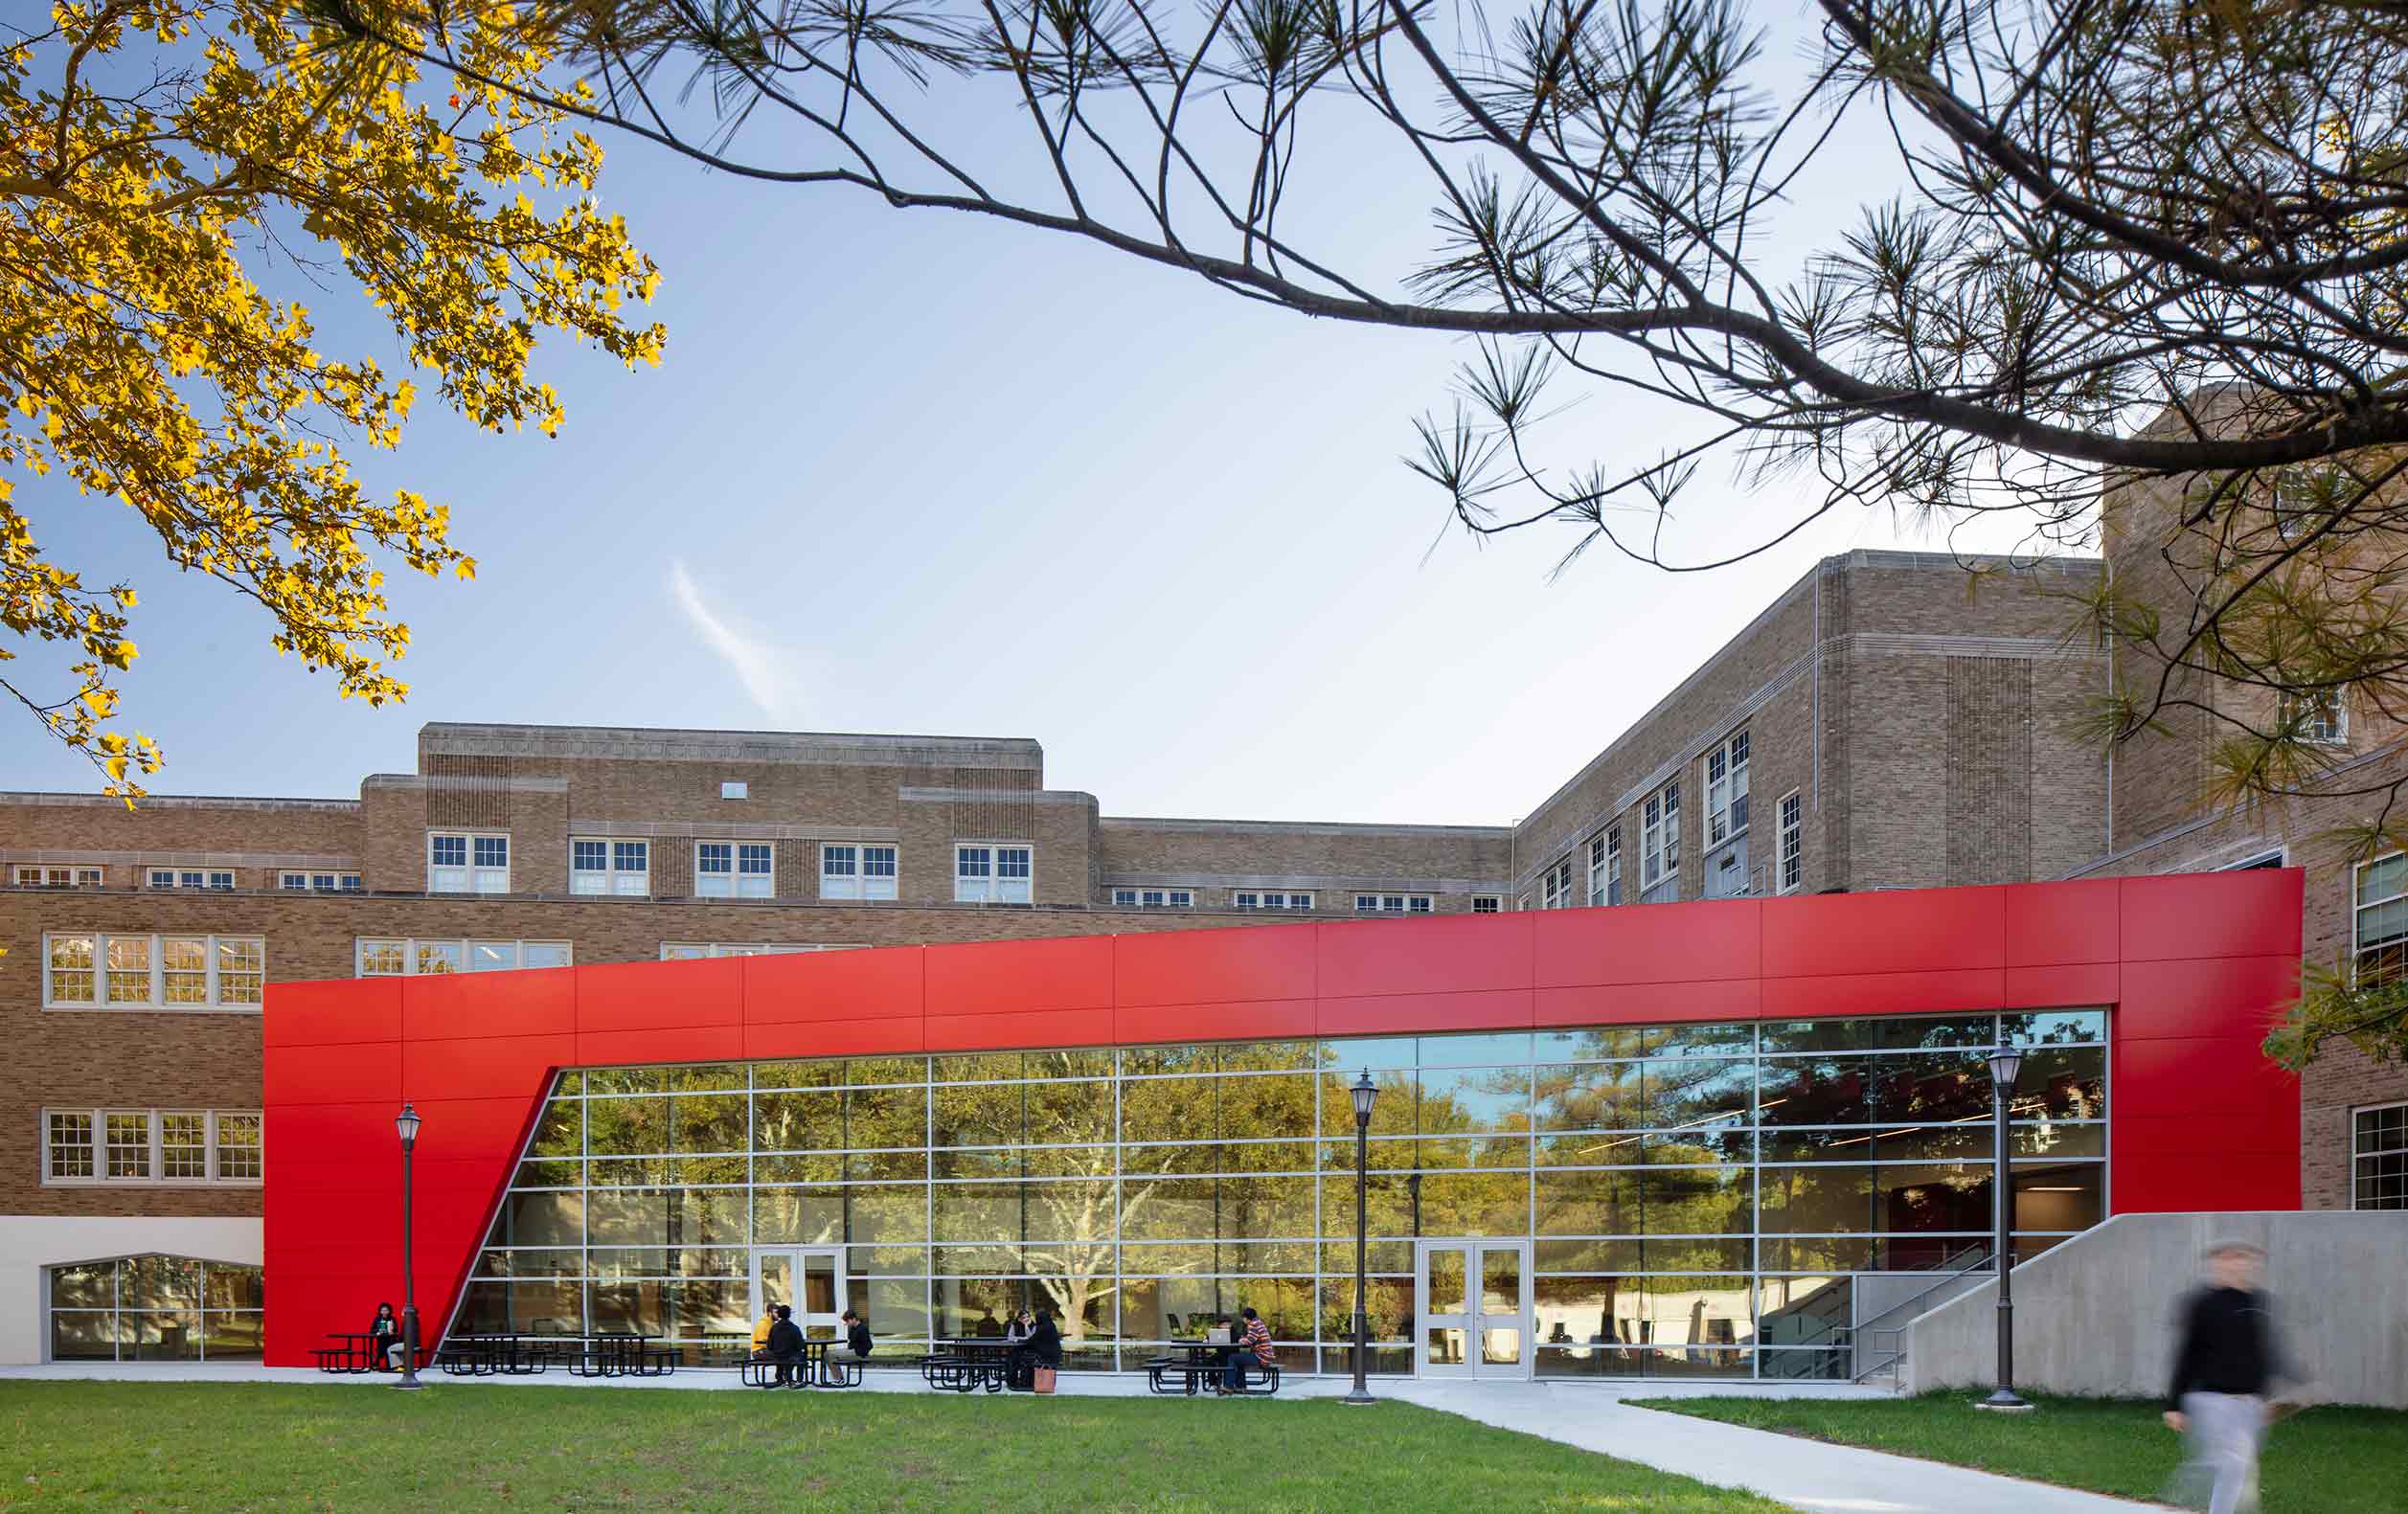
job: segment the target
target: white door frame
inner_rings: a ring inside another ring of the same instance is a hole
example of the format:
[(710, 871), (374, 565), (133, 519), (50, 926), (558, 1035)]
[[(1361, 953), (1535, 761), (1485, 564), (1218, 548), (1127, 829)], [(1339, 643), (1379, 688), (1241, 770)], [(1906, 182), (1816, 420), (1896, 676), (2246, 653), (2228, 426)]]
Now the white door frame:
[[(758, 1320), (770, 1303), (785, 1303), (794, 1309), (794, 1322), (807, 1339), (841, 1340), (845, 1337), (840, 1318), (848, 1306), (843, 1247), (831, 1246), (772, 1246), (753, 1248), (750, 1267), (751, 1317)], [(807, 1311), (801, 1280), (812, 1260), (826, 1262), (832, 1281), (830, 1307), (825, 1312)], [(763, 1279), (770, 1265), (783, 1259), (790, 1282), (785, 1296), (774, 1297)]]
[[(1531, 1243), (1528, 1239), (1465, 1237), (1416, 1240), (1415, 1247), (1415, 1324), (1412, 1344), (1416, 1376), (1478, 1378), (1486, 1380), (1527, 1380), (1533, 1373)], [(1511, 1311), (1486, 1308), (1481, 1295), (1485, 1255), (1509, 1253), (1517, 1259), (1518, 1293)], [(1443, 1307), (1448, 1300), (1430, 1298), (1430, 1257), (1434, 1252), (1459, 1252), (1464, 1259), (1465, 1298), (1454, 1300), (1455, 1308)], [(1487, 1330), (1511, 1328), (1517, 1344), (1516, 1360), (1509, 1364), (1484, 1362), (1483, 1344)], [(1458, 1362), (1431, 1362), (1428, 1355), (1433, 1329), (1459, 1330), (1463, 1359)]]

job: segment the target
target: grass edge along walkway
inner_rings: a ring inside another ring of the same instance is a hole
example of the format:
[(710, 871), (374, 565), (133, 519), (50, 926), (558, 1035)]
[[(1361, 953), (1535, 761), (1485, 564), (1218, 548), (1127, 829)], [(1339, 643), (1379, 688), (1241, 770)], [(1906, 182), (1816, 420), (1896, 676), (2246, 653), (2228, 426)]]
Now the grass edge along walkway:
[(1415, 1405), (1072, 1397), (960, 1399), (949, 1395), (647, 1392), (440, 1383), (416, 1395), (324, 1385), (0, 1381), (0, 1511), (110, 1510), (365, 1513), (411, 1503), (465, 1508), (724, 1514), (832, 1503), (850, 1514), (1375, 1514), (1425, 1507), (1512, 1514), (1792, 1514), (1777, 1502)]
[[(1709, 1396), (1624, 1400), (1630, 1405), (2146, 1502), (2163, 1501), (2181, 1455), (2181, 1438), (2161, 1423), (2161, 1402), (2026, 1395), (2038, 1406), (2033, 1414), (1994, 1414), (1972, 1408), (1980, 1392), (1963, 1389), (1888, 1400), (1785, 1399)], [(2397, 1514), (2408, 1505), (2403, 1480), (2408, 1433), (2408, 1412), (2326, 1406), (2287, 1418), (2271, 1429), (2262, 1464), (2263, 1514)]]

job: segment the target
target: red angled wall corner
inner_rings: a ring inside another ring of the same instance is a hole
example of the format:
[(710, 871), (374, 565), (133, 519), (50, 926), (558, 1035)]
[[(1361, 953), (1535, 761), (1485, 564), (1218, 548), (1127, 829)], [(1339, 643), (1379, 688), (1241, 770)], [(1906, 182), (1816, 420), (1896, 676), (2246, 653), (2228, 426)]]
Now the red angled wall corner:
[(429, 1340), (447, 1318), (553, 1072), (573, 1066), (1943, 1011), (2111, 1006), (2110, 1195), (2116, 1212), (2299, 1207), (2299, 1086), (2260, 1055), (2260, 1039), (2300, 987), (2303, 873), (2271, 870), (1999, 887), (1254, 927), (431, 977), (270, 984), (265, 1008), (267, 1362), (301, 1367), (328, 1331), (361, 1330), (379, 1300), (400, 1301), (400, 1162), (393, 1117), (407, 1098), (425, 1119), (416, 1160), (415, 1288)]

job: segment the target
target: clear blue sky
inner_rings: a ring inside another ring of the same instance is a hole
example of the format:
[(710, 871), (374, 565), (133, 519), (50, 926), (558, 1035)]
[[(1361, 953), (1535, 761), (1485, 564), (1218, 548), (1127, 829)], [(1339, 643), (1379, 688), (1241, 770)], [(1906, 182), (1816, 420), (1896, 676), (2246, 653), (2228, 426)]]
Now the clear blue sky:
[[(1460, 343), (1304, 321), (1097, 249), (994, 223), (888, 211), (860, 194), (739, 183), (632, 143), (610, 142), (603, 193), (662, 267), (668, 361), (637, 374), (560, 345), (538, 355), (570, 411), (561, 438), (484, 436), (422, 404), (398, 456), (365, 459), (372, 485), (414, 486), (452, 506), (454, 538), (481, 560), (475, 583), (394, 581), (417, 644), (398, 671), (415, 686), (406, 705), (369, 711), (268, 649), (266, 621), (248, 602), (171, 570), (124, 506), (19, 487), (44, 541), (97, 580), (127, 576), (143, 593), (128, 706), (170, 756), (155, 792), (348, 797), (365, 772), (409, 770), (420, 721), (504, 721), (1016, 735), (1044, 743), (1050, 784), (1098, 793), (1107, 813), (1497, 824), (1524, 814), (1823, 554), (1855, 546), (1921, 546), (1884, 512), (1833, 517), (1753, 564), (1679, 578), (1597, 552), (1550, 582), (1570, 529), (1541, 528), (1485, 547), (1443, 531), (1443, 496), (1401, 465), (1416, 413), (1443, 405)], [(1326, 173), (1307, 194), (1347, 182), (1343, 208), (1310, 198), (1321, 242), (1397, 271), (1428, 245), (1427, 190), (1399, 173), (1386, 192)], [(1801, 486), (1755, 491), (1710, 463), (1683, 509), (1698, 553), (1785, 517), (1813, 496)], [(1665, 417), (1597, 396), (1556, 422), (1560, 463), (1652, 461), (1667, 436)], [(1844, 130), (1829, 172), (1806, 180), (1774, 271), (1853, 211), (1868, 164), (1889, 176), (1876, 138)], [(88, 789), (91, 774), (14, 718), (0, 727), (0, 784)], [(333, 348), (397, 360), (393, 340), (340, 291), (311, 296)]]

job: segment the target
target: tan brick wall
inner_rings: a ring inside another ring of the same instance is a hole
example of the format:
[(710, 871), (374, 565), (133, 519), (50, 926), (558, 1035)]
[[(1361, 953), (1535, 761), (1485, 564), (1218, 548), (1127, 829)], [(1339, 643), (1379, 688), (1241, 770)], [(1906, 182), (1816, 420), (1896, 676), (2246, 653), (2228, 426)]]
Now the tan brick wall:
[(282, 867), (359, 870), (365, 831), (360, 805), (341, 801), (221, 800), (165, 797), (148, 800), (137, 813), (105, 797), (80, 794), (23, 795), (0, 795), (0, 884), (12, 880), (15, 864), (43, 862), (99, 865), (111, 887), (140, 887), (150, 865), (234, 870), (239, 888), (275, 887)]
[[(2170, 709), (2154, 729), (2118, 745), (2112, 755), (2112, 844), (2066, 870), (2093, 876), (2221, 869), (2278, 848), (2305, 873), (2304, 956), (2309, 964), (2340, 965), (2351, 947), (2355, 867), (2345, 832), (2376, 822), (2384, 803), (2380, 786), (2408, 779), (2408, 743), (2401, 729), (2367, 708), (2351, 708), (2338, 787), (2375, 793), (2218, 810), (2209, 806), (2207, 791), (2217, 731), (2207, 710)], [(2178, 534), (2177, 509), (2186, 480), (2127, 483), (2107, 492), (2102, 516), (2106, 559), (2119, 593), (2151, 607), (2168, 635), (2192, 622), (2192, 592), (2183, 571), (2212, 562), (2216, 543), (2196, 534)], [(2329, 1046), (2302, 1077), (2303, 1197), (2309, 1208), (2343, 1208), (2350, 1203), (2350, 1113), (2354, 1107), (2408, 1099), (2408, 1067), (2374, 1062), (2344, 1044)], [(2127, 644), (2116, 648), (2117, 677), (2129, 689), (2143, 694), (2163, 680), (2172, 696), (2252, 718), (2265, 715), (2265, 694), (2176, 669)]]
[(1511, 832), (1502, 827), (1329, 825), (1105, 818), (1099, 833), (1099, 887), (1160, 885), (1193, 887), (1201, 908), (1226, 907), (1237, 889), (1310, 890), (1319, 913), (1352, 913), (1355, 892), (1428, 893), (1434, 913), (1468, 913), (1474, 894), (1507, 894), (1511, 875)]
[[(775, 849), (779, 898), (816, 899), (821, 843), (899, 840), (898, 894), (905, 900), (948, 904), (953, 898), (952, 847), (957, 840), (1023, 841), (1036, 845), (1036, 901), (1079, 904), (1092, 900), (1092, 796), (1040, 793), (1043, 757), (1034, 742), (782, 736), (775, 734), (570, 731), (554, 728), (470, 728), (435, 725), (420, 734), (420, 759), (432, 812), (443, 793), (506, 792), (514, 850), (513, 890), (520, 893), (567, 893), (569, 842), (579, 836), (645, 839), (651, 843), (651, 893), (678, 898), (693, 894), (694, 848), (699, 841), (769, 841)], [(385, 827), (413, 828), (407, 817), (378, 806), (374, 817), (380, 855), (410, 863), (422, 889), (421, 834), (386, 840)], [(738, 756), (700, 757), (670, 755), (722, 743)], [(722, 799), (721, 785), (732, 780), (747, 786), (743, 800)], [(538, 785), (562, 785), (557, 801)]]
[(41, 1009), (41, 939), (45, 931), (205, 932), (264, 936), (269, 982), (352, 977), (357, 938), (569, 939), (579, 963), (657, 960), (663, 941), (894, 945), (1265, 923), (1260, 916), (1215, 912), (1159, 914), (1077, 909), (515, 898), (398, 898), (253, 892), (220, 894), (0, 890), (0, 1034), (10, 1047), (16, 1073), (0, 1092), (0, 1214), (250, 1214), (259, 1212), (258, 1189), (45, 1187), (40, 1184), (38, 1113), (45, 1105), (256, 1109), (261, 1105), (261, 1016), (232, 1011), (176, 1013)]
[(1955, 559), (1931, 554), (1858, 553), (1822, 562), (1519, 826), (1519, 893), (1533, 893), (1544, 871), (1568, 853), (1584, 881), (1587, 843), (1610, 819), (1622, 825), (1626, 897), (1637, 897), (1642, 802), (1676, 772), (1682, 784), (1683, 861), (1677, 896), (1701, 897), (1716, 858), (1701, 853), (1707, 810), (1706, 751), (1742, 725), (1750, 732), (1750, 870), (1764, 890), (1777, 888), (1779, 798), (1796, 788), (1804, 809), (1803, 890), (1914, 887), (2028, 879), (2096, 855), (2104, 801), (2103, 764), (2071, 731), (2073, 719), (2104, 673), (2101, 661), (2066, 644), (2079, 593), (2096, 580), (2097, 563), (2079, 558), (2010, 569), (1988, 559), (1978, 579)]

